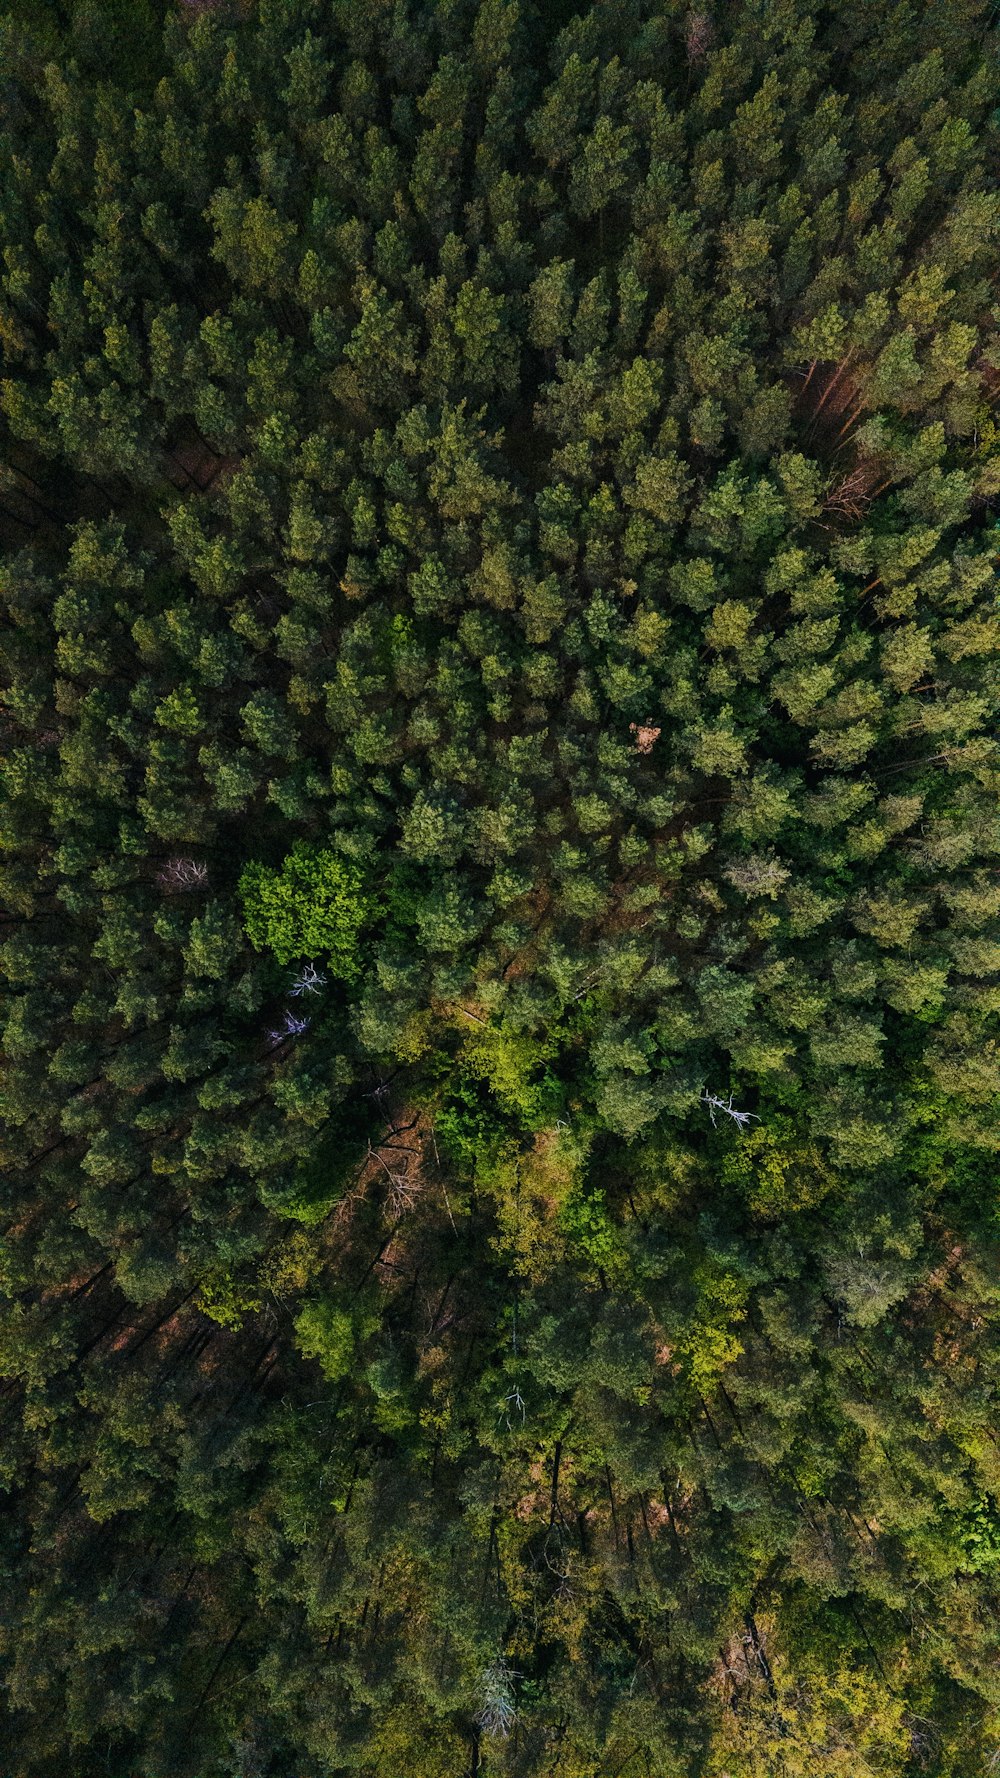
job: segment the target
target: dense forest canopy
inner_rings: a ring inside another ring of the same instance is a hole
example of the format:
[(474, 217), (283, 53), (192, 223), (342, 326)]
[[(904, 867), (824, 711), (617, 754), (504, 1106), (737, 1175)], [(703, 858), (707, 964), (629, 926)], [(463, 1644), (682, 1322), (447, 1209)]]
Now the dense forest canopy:
[(969, 1778), (1000, 1763), (1000, 608), (999, 10), (987, 0), (319, 0), (0, 0), (0, 875), (3, 1024), (0, 1767), (19, 1778)]

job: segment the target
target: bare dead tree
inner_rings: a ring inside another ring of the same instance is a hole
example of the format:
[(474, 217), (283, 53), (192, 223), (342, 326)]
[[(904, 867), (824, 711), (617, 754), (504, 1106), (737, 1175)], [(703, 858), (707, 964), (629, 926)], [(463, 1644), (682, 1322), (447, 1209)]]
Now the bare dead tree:
[(661, 727), (654, 724), (650, 718), (642, 723), (631, 722), (629, 726), (631, 732), (635, 737), (635, 746), (638, 753), (647, 756), (651, 751), (662, 731)]
[(479, 1679), (480, 1706), (475, 1720), (484, 1734), (504, 1739), (508, 1738), (516, 1724), (518, 1715), (515, 1697), (515, 1681), (520, 1676), (510, 1667), (506, 1657), (502, 1656), (484, 1670)]
[(327, 982), (327, 978), (322, 972), (318, 971), (313, 963), (307, 963), (293, 982), (289, 990), (291, 997), (297, 997), (320, 992)]
[(157, 874), (157, 881), (167, 893), (183, 892), (201, 889), (208, 885), (208, 866), (203, 862), (197, 862), (189, 858), (174, 857), (165, 864)]
[(773, 899), (790, 878), (791, 872), (776, 858), (757, 855), (731, 861), (721, 872), (726, 880), (748, 898), (765, 896)]
[(711, 19), (706, 12), (698, 10), (690, 13), (685, 22), (685, 45), (689, 62), (694, 63), (702, 60), (711, 48), (714, 40), (714, 29)]
[(270, 1030), (267, 1035), (272, 1044), (276, 1046), (290, 1037), (297, 1037), (303, 1034), (311, 1024), (311, 1020), (307, 1017), (298, 1016), (286, 1008), (283, 1024)]
[(502, 1399), (498, 1419), (498, 1425), (502, 1420), (506, 1425), (508, 1431), (513, 1429), (513, 1415), (520, 1414), (521, 1425), (525, 1424), (526, 1414), (526, 1405), (518, 1385), (514, 1386)]
[(751, 1121), (761, 1121), (757, 1115), (734, 1108), (731, 1092), (727, 1101), (703, 1089), (700, 1102), (708, 1107), (713, 1126), (717, 1127), (716, 1122), (716, 1113), (720, 1112), (731, 1118), (741, 1130), (745, 1129)]
[(422, 1183), (417, 1173), (409, 1174), (409, 1160), (404, 1160), (402, 1166), (390, 1167), (383, 1158), (380, 1148), (387, 1147), (387, 1152), (396, 1153), (400, 1151), (383, 1144), (376, 1148), (369, 1142), (368, 1159), (376, 1162), (389, 1180), (386, 1202), (391, 1215), (397, 1219), (412, 1209), (420, 1194)]

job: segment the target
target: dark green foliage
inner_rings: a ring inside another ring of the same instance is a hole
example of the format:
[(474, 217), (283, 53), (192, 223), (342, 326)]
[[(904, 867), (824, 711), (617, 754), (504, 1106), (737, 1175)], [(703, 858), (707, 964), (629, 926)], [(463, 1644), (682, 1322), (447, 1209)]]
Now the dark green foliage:
[(1000, 699), (996, 9), (985, 0), (744, 0), (709, 10), (669, 0), (199, 0), (0, 0), (0, 872), (3, 1059), (0, 1515), (0, 1768), (12, 1778), (552, 1778), (969, 1778), (998, 1760), (1000, 1138)]

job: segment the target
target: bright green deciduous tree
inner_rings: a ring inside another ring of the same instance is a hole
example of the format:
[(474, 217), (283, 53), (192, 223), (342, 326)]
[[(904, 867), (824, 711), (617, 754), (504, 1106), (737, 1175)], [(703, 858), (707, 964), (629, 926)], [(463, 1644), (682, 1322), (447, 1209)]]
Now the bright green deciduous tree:
[(240, 876), (239, 889), (243, 903), (246, 932), (257, 950), (270, 950), (282, 965), (304, 958), (325, 960), (331, 973), (346, 981), (355, 980), (360, 972), (357, 950), (358, 935), (375, 913), (375, 899), (365, 891), (361, 871), (330, 849), (299, 841), (278, 869), (252, 860)]

